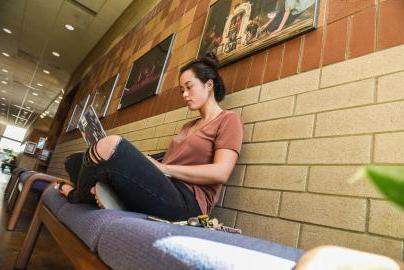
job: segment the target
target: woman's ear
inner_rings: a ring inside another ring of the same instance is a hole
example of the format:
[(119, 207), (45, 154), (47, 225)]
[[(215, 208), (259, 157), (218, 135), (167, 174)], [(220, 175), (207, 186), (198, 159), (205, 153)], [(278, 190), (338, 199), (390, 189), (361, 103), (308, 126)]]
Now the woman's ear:
[(213, 89), (213, 81), (214, 80), (210, 79), (205, 83), (206, 85), (209, 89), (209, 90)]

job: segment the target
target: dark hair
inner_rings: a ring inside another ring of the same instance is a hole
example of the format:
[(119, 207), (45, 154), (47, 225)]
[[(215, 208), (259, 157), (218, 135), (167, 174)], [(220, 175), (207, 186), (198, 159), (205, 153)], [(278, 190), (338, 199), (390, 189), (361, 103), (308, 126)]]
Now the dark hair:
[(204, 83), (211, 79), (214, 85), (214, 96), (216, 101), (219, 102), (223, 100), (225, 95), (225, 87), (222, 79), (217, 70), (218, 60), (213, 54), (210, 54), (205, 57), (198, 58), (192, 61), (181, 67), (180, 72), (180, 76), (184, 72), (188, 70), (192, 70), (196, 77)]

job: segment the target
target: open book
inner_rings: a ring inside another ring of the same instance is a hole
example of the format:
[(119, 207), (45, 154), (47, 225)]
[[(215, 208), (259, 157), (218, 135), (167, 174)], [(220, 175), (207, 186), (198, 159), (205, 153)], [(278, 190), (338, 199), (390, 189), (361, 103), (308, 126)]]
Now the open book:
[(98, 117), (95, 112), (94, 108), (90, 105), (86, 109), (79, 121), (78, 126), (79, 129), (84, 139), (89, 146), (95, 143), (102, 138), (106, 137), (106, 134), (100, 121)]

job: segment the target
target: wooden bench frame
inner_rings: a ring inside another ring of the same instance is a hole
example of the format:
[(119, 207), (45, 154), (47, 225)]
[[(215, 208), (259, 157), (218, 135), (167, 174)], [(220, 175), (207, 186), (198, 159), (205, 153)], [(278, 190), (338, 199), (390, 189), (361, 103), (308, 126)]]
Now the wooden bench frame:
[(21, 192), (20, 193), (18, 189), (19, 181), (19, 176), (15, 179), (11, 177), (10, 181), (15, 181), (12, 183), (10, 183), (11, 188), (8, 200), (8, 205), (7, 207), (8, 211), (12, 211), (7, 226), (7, 230), (13, 231), (15, 228), (22, 211), (22, 209), (34, 183), (37, 181), (45, 181), (50, 183), (61, 182), (65, 182), (70, 183), (67, 180), (46, 174), (42, 173), (35, 173), (27, 179), (23, 185)]
[(47, 229), (53, 238), (58, 244), (63, 252), (72, 263), (75, 269), (84, 270), (99, 270), (110, 269), (105, 263), (101, 261), (95, 253), (91, 252), (89, 248), (72, 232), (55, 217), (51, 212), (43, 203), (41, 199), (37, 207), (33, 218), (17, 258), (14, 269), (26, 269), (34, 249), (43, 224)]

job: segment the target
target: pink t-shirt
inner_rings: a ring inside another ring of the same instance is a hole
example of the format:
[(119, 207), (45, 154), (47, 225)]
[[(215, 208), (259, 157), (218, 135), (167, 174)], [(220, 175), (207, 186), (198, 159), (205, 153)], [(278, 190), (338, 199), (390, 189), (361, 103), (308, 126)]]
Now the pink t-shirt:
[[(197, 130), (189, 134), (189, 130), (199, 119), (193, 120), (185, 124), (179, 134), (174, 137), (162, 162), (168, 165), (195, 165), (212, 164), (214, 159), (215, 149), (230, 149), (235, 151), (240, 154), (243, 135), (243, 125), (239, 114), (231, 111), (222, 111), (218, 116)], [(209, 214), (211, 210), (219, 198), (222, 185), (218, 184), (206, 185), (197, 185), (184, 182), (193, 192), (201, 210), (205, 214)]]

